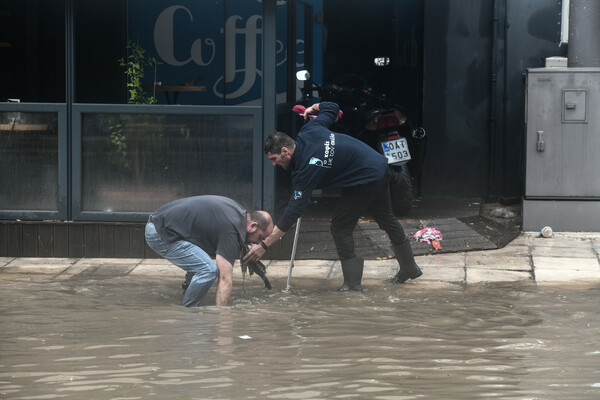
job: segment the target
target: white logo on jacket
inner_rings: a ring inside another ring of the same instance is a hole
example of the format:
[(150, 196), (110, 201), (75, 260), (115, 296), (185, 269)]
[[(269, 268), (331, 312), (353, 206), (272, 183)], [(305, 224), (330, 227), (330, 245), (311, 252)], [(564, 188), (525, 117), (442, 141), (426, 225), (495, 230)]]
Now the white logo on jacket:
[(318, 166), (323, 167), (324, 165), (323, 161), (315, 157), (312, 157), (309, 161), (309, 165), (314, 165)]
[(319, 167), (330, 168), (332, 167), (334, 158), (335, 150), (335, 137), (333, 133), (331, 133), (328, 140), (324, 141), (324, 150), (323, 159), (315, 157), (311, 157), (309, 161), (309, 165), (314, 165)]

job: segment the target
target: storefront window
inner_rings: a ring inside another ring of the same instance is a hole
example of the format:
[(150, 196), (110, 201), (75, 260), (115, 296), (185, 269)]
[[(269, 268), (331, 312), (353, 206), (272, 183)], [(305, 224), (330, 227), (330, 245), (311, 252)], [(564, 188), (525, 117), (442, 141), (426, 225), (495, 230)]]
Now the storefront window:
[(127, 212), (151, 212), (167, 202), (182, 197), (206, 194), (218, 194), (234, 198), (247, 207), (252, 206), (252, 157), (253, 117), (242, 115), (200, 115), (118, 114), (90, 114), (82, 115), (82, 211)]
[(3, 210), (57, 210), (58, 194), (58, 125), (56, 113), (0, 112), (0, 204)]

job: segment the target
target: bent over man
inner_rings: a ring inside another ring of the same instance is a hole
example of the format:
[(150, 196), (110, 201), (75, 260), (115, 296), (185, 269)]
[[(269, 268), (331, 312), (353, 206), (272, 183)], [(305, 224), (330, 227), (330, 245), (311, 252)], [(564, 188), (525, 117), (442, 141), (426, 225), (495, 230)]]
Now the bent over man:
[(215, 280), (219, 278), (216, 293), (216, 305), (227, 305), (231, 294), (232, 284), (233, 265), (240, 252), (241, 246), (245, 243), (259, 243), (273, 232), (273, 223), (270, 214), (264, 211), (247, 212), (240, 204), (227, 197), (212, 195), (205, 195), (179, 199), (164, 205), (151, 215), (145, 229), (145, 237), (149, 247), (162, 257), (186, 271), (186, 282), (189, 282), (182, 303), (185, 307), (198, 306)]
[(328, 187), (342, 187), (343, 191), (332, 217), (331, 231), (342, 266), (344, 282), (339, 291), (362, 291), (361, 284), (364, 260), (357, 258), (352, 233), (361, 215), (368, 212), (390, 238), (393, 251), (399, 263), (400, 267), (395, 279), (399, 283), (422, 276), (422, 272), (415, 262), (411, 247), (402, 227), (392, 212), (387, 164), (386, 158), (364, 143), (350, 136), (333, 132), (328, 129), (338, 115), (339, 108), (336, 103), (322, 102), (307, 108), (304, 115), (305, 119), (311, 114), (319, 114), (315, 119), (305, 124), (299, 132), (295, 141), (284, 133), (276, 132), (267, 137), (264, 150), (273, 165), (291, 170), (293, 193), (283, 214), (269, 237), (259, 246), (253, 246), (244, 259), (252, 262), (260, 259), (268, 247), (285, 234), (306, 210), (313, 189)]

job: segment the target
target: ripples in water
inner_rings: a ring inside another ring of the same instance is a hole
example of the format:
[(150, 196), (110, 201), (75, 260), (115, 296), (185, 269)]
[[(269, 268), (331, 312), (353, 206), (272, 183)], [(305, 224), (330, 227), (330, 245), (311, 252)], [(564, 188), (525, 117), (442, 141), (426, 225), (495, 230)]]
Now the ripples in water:
[(149, 397), (203, 399), (330, 399), (334, 398), (403, 399), (597, 399), (600, 395), (600, 318), (596, 310), (600, 288), (540, 288), (530, 285), (471, 286), (436, 289), (416, 285), (370, 284), (364, 294), (336, 293), (336, 282), (314, 282), (308, 279), (295, 279), (291, 293), (281, 292), (286, 282), (274, 280), (272, 292), (266, 291), (258, 281), (234, 288), (232, 306), (225, 308), (208, 305), (194, 309), (180, 307), (179, 281), (172, 279), (122, 277), (102, 280), (69, 280), (60, 282), (18, 281), (1, 284), (0, 398), (23, 399), (144, 399)]

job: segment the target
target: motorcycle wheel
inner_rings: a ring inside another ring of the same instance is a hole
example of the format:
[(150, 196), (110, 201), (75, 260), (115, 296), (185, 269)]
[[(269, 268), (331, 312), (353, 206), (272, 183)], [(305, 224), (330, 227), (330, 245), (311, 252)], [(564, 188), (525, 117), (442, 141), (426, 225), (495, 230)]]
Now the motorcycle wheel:
[(390, 192), (393, 212), (395, 216), (399, 217), (408, 215), (413, 204), (413, 188), (411, 175), (406, 164), (399, 166), (389, 166), (388, 168), (390, 176)]

